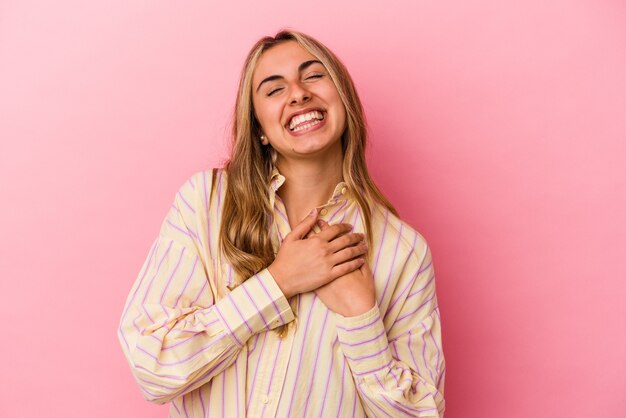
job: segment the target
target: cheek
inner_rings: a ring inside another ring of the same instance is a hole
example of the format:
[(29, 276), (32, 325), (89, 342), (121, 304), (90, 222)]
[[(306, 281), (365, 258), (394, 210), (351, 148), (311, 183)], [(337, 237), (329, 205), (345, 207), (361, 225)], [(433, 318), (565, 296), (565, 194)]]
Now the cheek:
[(345, 110), (342, 105), (338, 118), (340, 129), (342, 133), (344, 132), (347, 127), (347, 119)]
[(339, 117), (341, 121), (345, 120), (346, 115), (345, 108), (339, 94), (334, 85), (329, 85), (324, 93), (328, 103), (334, 105), (335, 109), (335, 114)]
[(335, 113), (338, 123), (341, 127), (345, 127), (347, 117), (345, 107), (339, 96), (337, 95), (335, 103)]
[(277, 122), (275, 121), (280, 121), (280, 109), (277, 108), (277, 106), (273, 106), (266, 104), (264, 104), (255, 108), (257, 118), (259, 122), (264, 129), (269, 129), (271, 124)]
[(254, 113), (256, 117), (256, 119), (262, 131), (265, 132), (267, 128), (267, 118), (265, 115), (264, 111), (261, 109), (255, 109)]

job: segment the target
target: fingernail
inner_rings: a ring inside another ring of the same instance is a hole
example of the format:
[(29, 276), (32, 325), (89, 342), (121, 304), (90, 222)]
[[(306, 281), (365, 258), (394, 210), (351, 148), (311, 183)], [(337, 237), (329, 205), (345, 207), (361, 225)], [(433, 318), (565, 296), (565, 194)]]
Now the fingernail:
[(319, 209), (315, 208), (310, 212), (309, 216), (314, 217), (317, 215), (318, 210)]

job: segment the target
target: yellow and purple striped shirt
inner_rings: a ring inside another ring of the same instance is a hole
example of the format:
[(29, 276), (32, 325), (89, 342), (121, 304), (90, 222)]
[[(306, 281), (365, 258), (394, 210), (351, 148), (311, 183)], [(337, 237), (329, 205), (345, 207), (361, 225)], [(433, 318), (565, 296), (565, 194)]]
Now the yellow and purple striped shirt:
[[(238, 279), (228, 262), (218, 251), (218, 236), (226, 183), (226, 172), (207, 170), (194, 174), (180, 188), (130, 292), (122, 316), (118, 334), (124, 352), (144, 396), (157, 403), (171, 402), (171, 417), (443, 417), (445, 363), (441, 341), (441, 324), (435, 289), (435, 278), (430, 250), (422, 236), (387, 210), (377, 206), (373, 214), (370, 264), (375, 282), (377, 303), (370, 311), (355, 317), (344, 317), (329, 311), (313, 292), (298, 295), (287, 300), (266, 268), (246, 280)], [(360, 210), (345, 183), (339, 183), (327, 203), (320, 207), (320, 217), (330, 223), (349, 222), (356, 232), (365, 232)], [(290, 229), (283, 202), (276, 192), (286, 179), (275, 170), (268, 191), (275, 215), (270, 235), (276, 252)], [(270, 330), (288, 323), (287, 333), (282, 337)]]

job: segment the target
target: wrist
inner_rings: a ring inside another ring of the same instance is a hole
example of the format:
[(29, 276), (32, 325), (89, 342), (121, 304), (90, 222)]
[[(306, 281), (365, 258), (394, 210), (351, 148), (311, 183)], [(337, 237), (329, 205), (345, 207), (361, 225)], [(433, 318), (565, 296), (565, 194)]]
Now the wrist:
[(371, 300), (373, 301), (355, 303), (348, 306), (340, 314), (345, 317), (354, 317), (362, 315), (373, 309), (375, 305), (375, 300)]
[(295, 293), (283, 280), (284, 276), (278, 267), (278, 270), (273, 262), (267, 269), (281, 291), (285, 297), (287, 299), (291, 298)]

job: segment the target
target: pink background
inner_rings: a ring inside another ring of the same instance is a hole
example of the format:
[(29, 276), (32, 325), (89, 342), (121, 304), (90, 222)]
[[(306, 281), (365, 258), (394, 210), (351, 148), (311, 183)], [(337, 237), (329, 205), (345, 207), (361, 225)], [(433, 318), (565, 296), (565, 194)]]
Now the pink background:
[(626, 247), (626, 6), (623, 1), (484, 1), (363, 3), (359, 1), (284, 1), (239, 3), (134, 1), (130, 2), (41, 2), (4, 0), (0, 4), (0, 178), (2, 237), (0, 244), (1, 344), (0, 417), (166, 417), (167, 409), (143, 401), (117, 342), (116, 329), (125, 299), (178, 187), (194, 172), (220, 163), (226, 155), (226, 141), (237, 78), (246, 53), (256, 39), (287, 25), (309, 33), (333, 48), (350, 69), (366, 107), (373, 143), (369, 156), (372, 174), (403, 215), (430, 242), (435, 259), (447, 367), (447, 418), (534, 417), (619, 417), (626, 412)]

